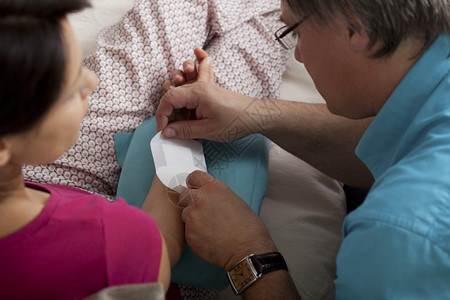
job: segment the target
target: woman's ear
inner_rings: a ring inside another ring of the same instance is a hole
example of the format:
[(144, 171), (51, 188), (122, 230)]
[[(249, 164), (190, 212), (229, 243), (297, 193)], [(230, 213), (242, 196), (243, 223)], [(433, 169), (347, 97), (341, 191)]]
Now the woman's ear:
[(0, 138), (0, 167), (2, 167), (4, 166), (10, 161), (11, 157), (11, 152), (10, 148), (4, 138)]

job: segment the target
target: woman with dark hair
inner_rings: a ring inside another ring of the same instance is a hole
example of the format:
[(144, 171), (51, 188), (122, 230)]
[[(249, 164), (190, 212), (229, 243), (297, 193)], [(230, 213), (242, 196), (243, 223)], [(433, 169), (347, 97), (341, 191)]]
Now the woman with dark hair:
[(72, 188), (55, 185), (41, 185), (23, 182), (22, 165), (47, 163), (56, 159), (75, 143), (79, 135), (80, 124), (89, 109), (88, 97), (98, 84), (97, 76), (82, 67), (82, 53), (65, 15), (86, 8), (89, 4), (82, 0), (48, 0), (44, 1), (22, 0), (0, 0), (0, 234), (0, 299), (81, 299), (108, 286), (138, 283), (161, 282), (167, 291), (170, 279), (170, 267), (175, 265), (184, 247), (183, 226), (178, 208), (171, 204), (163, 186), (156, 177), (145, 202), (146, 212), (130, 206), (121, 200), (110, 202), (103, 197)]

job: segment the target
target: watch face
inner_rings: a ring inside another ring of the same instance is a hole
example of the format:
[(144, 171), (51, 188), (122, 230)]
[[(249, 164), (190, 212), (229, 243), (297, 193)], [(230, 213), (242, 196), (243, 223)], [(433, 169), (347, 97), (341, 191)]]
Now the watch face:
[(254, 281), (256, 278), (248, 264), (247, 260), (244, 260), (236, 266), (233, 269), (230, 273), (231, 278), (235, 286), (238, 291), (245, 287), (248, 284)]
[(249, 286), (262, 277), (266, 273), (278, 270), (287, 270), (287, 266), (283, 257), (279, 252), (272, 252), (258, 255), (251, 254), (243, 259), (234, 266), (231, 270), (227, 271), (228, 278), (235, 294), (238, 295), (244, 291)]

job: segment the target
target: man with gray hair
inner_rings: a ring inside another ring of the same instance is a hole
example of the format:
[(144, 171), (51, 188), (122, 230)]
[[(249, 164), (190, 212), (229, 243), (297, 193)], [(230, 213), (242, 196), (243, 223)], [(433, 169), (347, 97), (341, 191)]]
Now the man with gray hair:
[[(337, 257), (336, 299), (444, 299), (450, 296), (450, 142), (450, 2), (446, 0), (314, 0), (281, 0), (282, 18), (287, 25), (275, 33), (276, 39), (286, 49), (295, 47), (295, 58), (303, 63), (327, 105), (270, 100), (256, 100), (215, 86), (210, 60), (205, 53), (198, 52), (199, 74), (196, 82), (170, 88), (162, 99), (156, 115), (159, 130), (168, 138), (199, 138), (228, 142), (223, 130), (238, 120), (240, 125), (240, 137), (254, 133), (263, 134), (282, 147), (327, 174), (349, 185), (370, 190), (363, 204), (347, 216), (343, 226), (343, 241)], [(186, 238), (193, 251), (207, 261), (224, 268), (236, 293), (243, 295), (245, 299), (289, 299), (300, 298), (289, 276), (285, 262), (258, 216), (229, 188), (206, 173), (194, 172), (187, 179), (189, 189), (180, 194), (180, 204), (185, 206), (183, 213)], [(258, 110), (258, 103), (275, 106), (282, 113), (258, 119), (252, 118), (252, 109)], [(197, 120), (172, 120), (175, 111), (183, 108), (195, 109)]]

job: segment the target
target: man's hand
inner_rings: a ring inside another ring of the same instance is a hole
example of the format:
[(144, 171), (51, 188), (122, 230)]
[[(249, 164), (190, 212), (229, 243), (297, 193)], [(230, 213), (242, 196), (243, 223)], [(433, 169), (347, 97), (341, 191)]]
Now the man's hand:
[(200, 139), (206, 139), (224, 142), (228, 142), (234, 139), (243, 137), (254, 132), (250, 130), (244, 130), (240, 136), (235, 136), (223, 134), (225, 130), (233, 124), (237, 118), (246, 124), (245, 129), (251, 128), (252, 121), (248, 120), (244, 110), (254, 99), (215, 86), (211, 59), (203, 50), (196, 48), (195, 53), (199, 62), (198, 68), (196, 68), (194, 62), (189, 60), (183, 64), (184, 71), (178, 70), (172, 72), (172, 80), (164, 83), (165, 93), (161, 100), (156, 113), (157, 130), (162, 131), (162, 135), (167, 138)]
[(182, 217), (185, 224), (185, 237), (192, 250), (204, 260), (228, 270), (244, 257), (252, 253), (256, 254), (277, 251), (275, 246), (265, 226), (255, 212), (238, 196), (227, 186), (210, 175), (200, 171), (195, 171), (189, 175), (186, 181), (189, 188), (181, 193), (179, 205), (184, 207)]

